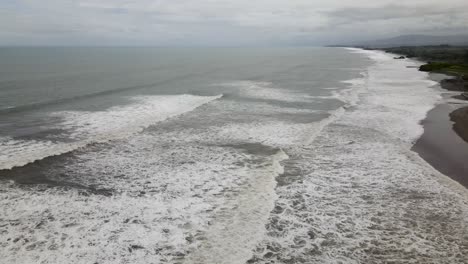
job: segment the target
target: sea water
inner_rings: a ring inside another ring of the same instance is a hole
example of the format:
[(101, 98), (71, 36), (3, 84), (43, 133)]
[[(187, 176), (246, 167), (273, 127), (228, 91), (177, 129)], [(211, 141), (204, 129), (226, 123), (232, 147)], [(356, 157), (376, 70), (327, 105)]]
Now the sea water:
[(384, 52), (337, 48), (177, 48), (2, 48), (0, 54), (0, 258), (9, 263), (362, 263), (419, 261), (427, 263), (463, 263), (468, 249), (466, 218), (468, 214), (466, 193), (409, 150), (424, 130), (419, 123), (440, 99), (436, 84), (414, 68), (419, 63), (411, 60), (396, 60)]

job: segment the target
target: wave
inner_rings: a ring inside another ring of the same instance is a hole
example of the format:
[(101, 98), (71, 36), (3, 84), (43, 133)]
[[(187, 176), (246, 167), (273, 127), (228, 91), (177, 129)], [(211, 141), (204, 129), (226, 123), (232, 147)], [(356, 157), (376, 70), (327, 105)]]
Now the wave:
[(274, 202), (276, 198), (275, 188), (277, 184), (275, 178), (284, 173), (284, 168), (281, 162), (290, 158), (281, 148), (277, 153), (271, 156), (262, 164), (248, 170), (250, 176), (248, 182), (235, 199), (223, 205), (230, 210), (221, 210), (220, 214), (215, 216), (213, 224), (206, 232), (205, 238), (200, 247), (186, 258), (184, 263), (246, 263), (252, 256), (252, 250), (266, 233), (266, 226), (270, 213), (274, 208)]
[(182, 80), (202, 74), (210, 73), (208, 72), (201, 72), (199, 73), (192, 73), (183, 75), (152, 83), (145, 84), (132, 86), (127, 86), (119, 88), (106, 90), (90, 93), (75, 96), (64, 98), (59, 98), (52, 100), (38, 102), (34, 102), (27, 104), (2, 108), (0, 110), (0, 114), (14, 113), (32, 110), (44, 107), (45, 106), (65, 104), (66, 103), (103, 96), (130, 91), (140, 90), (167, 84), (177, 80)]
[[(417, 133), (401, 133), (397, 131), (412, 131), (424, 112), (437, 98), (418, 73), (391, 59), (387, 61), (376, 60), (360, 78), (347, 81), (349, 89), (333, 94), (345, 104), (320, 122), (298, 123), (276, 118), (256, 118), (247, 122), (233, 122), (229, 119), (196, 129), (170, 129), (157, 133), (140, 133), (131, 137), (126, 144), (117, 144), (95, 151), (80, 152), (66, 170), (81, 183), (114, 189), (117, 195), (110, 197), (82, 197), (73, 191), (26, 192), (22, 189), (1, 190), (5, 209), (21, 221), (7, 230), (6, 238), (15, 239), (27, 226), (37, 226), (29, 242), (36, 247), (27, 254), (10, 254), (7, 258), (28, 260), (38, 256), (56, 262), (77, 259), (110, 263), (114, 262), (227, 263), (329, 263), (339, 261), (351, 263), (379, 261), (372, 252), (390, 254), (383, 257), (406, 260), (407, 257), (446, 256), (433, 248), (448, 248), (452, 256), (461, 255), (453, 245), (464, 226), (454, 226), (451, 218), (446, 222), (450, 229), (439, 228), (440, 218), (436, 215), (436, 227), (429, 226), (434, 211), (443, 215), (460, 209), (443, 188), (432, 181), (430, 168), (413, 161), (407, 144)], [(73, 140), (80, 142), (91, 136), (105, 140), (122, 137), (140, 130), (169, 114), (175, 114), (173, 107), (189, 107), (185, 104), (200, 105), (216, 98), (202, 98), (185, 95), (181, 97), (136, 97), (134, 104), (98, 112), (62, 112), (53, 114), (66, 120), (62, 126), (71, 131)], [(211, 104), (197, 121), (257, 112), (294, 113), (304, 110), (276, 107), (265, 103), (224, 101)], [(50, 236), (50, 230), (58, 230), (67, 236), (61, 241), (42, 238)], [(49, 248), (62, 248), (67, 254), (45, 254)], [(18, 252), (30, 244), (9, 247), (9, 251)], [(399, 81), (391, 83), (381, 77), (382, 73)], [(414, 223), (427, 228), (415, 228), (400, 223)], [(448, 242), (443, 242), (447, 235), (459, 234)], [(84, 249), (80, 251), (70, 249), (70, 245)], [(375, 245), (375, 237), (383, 239)], [(407, 87), (402, 80), (411, 80)], [(87, 214), (90, 207), (95, 214)], [(398, 72), (413, 71), (408, 75)], [(113, 252), (123, 252), (116, 257)], [(88, 241), (94, 241), (91, 249)]]
[(52, 156), (60, 155), (86, 146), (93, 143), (101, 143), (113, 140), (124, 138), (140, 132), (144, 129), (154, 124), (185, 113), (192, 111), (200, 106), (222, 97), (224, 95), (210, 96), (198, 96), (185, 94), (179, 95), (136, 97), (132, 98), (133, 102), (132, 104), (124, 106), (113, 107), (105, 111), (89, 112), (91, 111), (65, 111), (52, 113), (51, 116), (63, 118), (64, 122), (59, 125), (59, 129), (65, 129), (70, 131), (71, 142), (59, 142), (32, 140), (19, 140), (6, 137), (0, 138), (0, 170), (10, 169), (26, 165), (26, 164)]
[[(278, 198), (268, 224), (266, 236), (254, 251), (251, 263), (332, 263), (338, 260), (344, 263), (379, 262), (383, 256), (387, 259), (398, 259), (403, 262), (418, 259), (429, 261), (444, 262), (447, 254), (454, 256), (454, 262), (463, 262), (463, 251), (454, 245), (464, 245), (464, 239), (459, 230), (466, 230), (465, 217), (468, 212), (466, 205), (466, 196), (458, 195), (451, 184), (428, 164), (411, 151), (412, 143), (422, 134), (422, 127), (419, 123), (440, 99), (440, 92), (430, 87), (432, 83), (427, 81), (427, 75), (405, 66), (418, 64), (411, 60), (394, 60), (391, 56), (378, 52), (359, 51), (372, 59), (373, 63), (360, 78), (349, 81), (356, 93), (354, 104), (349, 109), (341, 110), (328, 120), (308, 148), (302, 148), (291, 162), (286, 163), (285, 185), (275, 188)], [(440, 216), (448, 216), (442, 220), (450, 227), (440, 226)], [(396, 80), (389, 83), (383, 76)], [(456, 216), (449, 213), (454, 211), (460, 212)]]
[(288, 102), (311, 102), (316, 97), (306, 94), (276, 87), (270, 82), (254, 81), (243, 80), (245, 81), (238, 81), (219, 84), (218, 85), (229, 87), (237, 88), (242, 97), (243, 96), (250, 98), (279, 101)]
[(374, 129), (407, 143), (413, 144), (423, 133), (423, 127), (420, 123), (426, 116), (429, 111), (439, 102), (441, 98), (440, 94), (431, 88), (439, 83), (428, 79), (428, 73), (417, 71), (412, 68), (408, 68), (408, 66), (416, 67), (420, 65), (420, 62), (413, 60), (394, 60), (392, 56), (383, 52), (354, 49), (350, 49), (352, 52), (362, 54), (372, 60), (374, 64), (368, 68), (367, 73), (362, 78), (351, 80), (352, 84), (361, 88), (356, 89), (358, 96), (364, 94), (363, 102), (359, 104), (359, 111), (353, 112), (360, 117), (352, 115), (343, 122), (349, 124), (358, 120), (362, 120), (361, 126)]

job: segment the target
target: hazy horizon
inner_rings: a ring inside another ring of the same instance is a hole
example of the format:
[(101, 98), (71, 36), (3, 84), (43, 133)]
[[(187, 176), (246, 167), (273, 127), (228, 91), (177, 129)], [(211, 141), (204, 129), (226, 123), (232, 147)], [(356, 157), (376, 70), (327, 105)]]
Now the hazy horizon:
[(468, 3), (462, 0), (436, 1), (409, 1), (403, 4), (393, 4), (393, 1), (378, 1), (362, 0), (349, 3), (333, 0), (327, 2), (298, 0), (294, 1), (268, 1), (264, 0), (250, 1), (241, 0), (236, 2), (207, 0), (199, 1), (187, 0), (174, 2), (165, 0), (160, 1), (148, 0), (139, 1), (117, 0), (92, 1), (88, 0), (70, 1), (49, 0), (38, 2), (30, 0), (0, 0), (0, 46), (129, 46), (133, 47), (146, 46), (216, 46), (315, 46), (362, 41), (412, 34), (441, 35), (468, 34)]

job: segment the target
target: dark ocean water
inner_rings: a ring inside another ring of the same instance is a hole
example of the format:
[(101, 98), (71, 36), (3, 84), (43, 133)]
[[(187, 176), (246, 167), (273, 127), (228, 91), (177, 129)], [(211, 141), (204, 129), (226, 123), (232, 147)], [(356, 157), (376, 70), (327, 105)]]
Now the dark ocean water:
[[(133, 132), (156, 123), (155, 116), (161, 119), (191, 111), (181, 106), (199, 107), (221, 95), (227, 102), (249, 102), (258, 101), (271, 106), (289, 106), (319, 110), (325, 113), (340, 107), (340, 102), (331, 97), (335, 91), (322, 88), (340, 89), (346, 86), (339, 81), (354, 78), (366, 62), (362, 60), (354, 60), (352, 54), (340, 49), (213, 49), (96, 48), (2, 48), (0, 52), (0, 114), (2, 118), (0, 134), (0, 142), (5, 146), (16, 145), (7, 148), (10, 156), (0, 158), (0, 168), (9, 168), (75, 148), (67, 145), (60, 146), (60, 142), (74, 142), (85, 139), (88, 143)], [(117, 120), (108, 110), (114, 107), (129, 108), (120, 112)], [(115, 128), (104, 129), (111, 120), (123, 125)], [(134, 109), (139, 100), (146, 101), (145, 109)], [(134, 119), (135, 113), (143, 119), (128, 125), (122, 124)], [(31, 148), (40, 152), (28, 155), (26, 150)], [(159, 104), (166, 104), (163, 109), (157, 109)], [(126, 110), (139, 112), (126, 114)], [(18, 157), (15, 151), (19, 151), (23, 154)], [(293, 97), (305, 97), (296, 101)], [(344, 59), (349, 62), (342, 65)]]
[[(337, 48), (203, 49), (135, 48), (1, 48), (0, 54), (0, 198), (3, 211), (0, 216), (1, 245), (0, 256), (10, 262), (35, 263), (295, 263), (357, 263), (365, 259), (379, 260), (367, 252), (376, 246), (374, 239), (387, 233), (369, 232), (370, 219), (375, 215), (383, 226), (394, 225), (401, 213), (412, 211), (409, 207), (391, 206), (383, 208), (390, 198), (379, 193), (391, 193), (393, 181), (409, 186), (424, 185), (430, 195), (435, 185), (427, 175), (437, 173), (408, 150), (422, 132), (419, 122), (438, 99), (438, 94), (426, 75), (406, 66), (417, 65), (412, 61), (394, 61), (390, 55)], [(392, 252), (393, 242), (380, 245), (381, 250), (404, 259), (424, 254), (424, 250), (404, 253), (403, 249), (417, 242), (417, 234), (398, 244), (402, 251)], [(363, 196), (380, 197), (370, 207)], [(389, 240), (400, 240), (405, 234), (396, 232)], [(453, 205), (454, 197), (447, 196), (445, 203)], [(438, 186), (440, 193), (450, 192)], [(429, 200), (422, 206), (433, 206)], [(417, 221), (427, 224), (422, 216)], [(412, 229), (403, 226), (403, 233)], [(457, 239), (450, 237), (440, 243)]]

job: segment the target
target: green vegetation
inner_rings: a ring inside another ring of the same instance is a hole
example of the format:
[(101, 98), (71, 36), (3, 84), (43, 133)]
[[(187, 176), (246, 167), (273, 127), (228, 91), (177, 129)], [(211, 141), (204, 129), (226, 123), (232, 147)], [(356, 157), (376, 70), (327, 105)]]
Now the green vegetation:
[(432, 72), (436, 72), (445, 73), (462, 77), (464, 79), (468, 79), (468, 64), (457, 64), (445, 62), (428, 62), (430, 63), (421, 66), (420, 69), (421, 71)]
[(430, 62), (420, 67), (421, 71), (441, 73), (458, 77), (457, 79), (461, 82), (461, 86), (468, 87), (468, 46), (457, 46), (441, 45), (439, 46), (425, 46), (403, 47), (388, 48), (384, 49), (387, 52), (404, 55), (409, 58), (416, 58)]
[(456, 64), (468, 64), (468, 46), (457, 46), (442, 45), (438, 46), (423, 46), (405, 47), (401, 47), (387, 48), (383, 50), (393, 53), (400, 54), (404, 55), (410, 58), (416, 57), (426, 61), (443, 62), (451, 63)]

